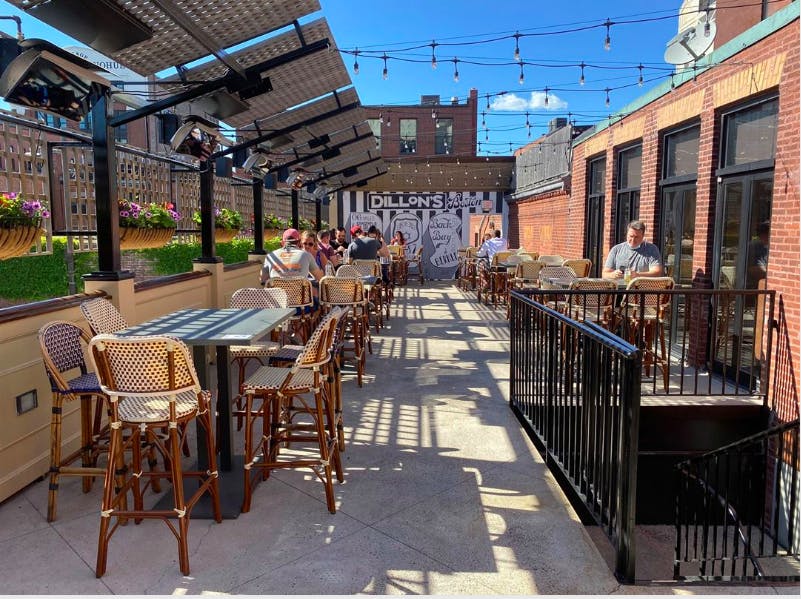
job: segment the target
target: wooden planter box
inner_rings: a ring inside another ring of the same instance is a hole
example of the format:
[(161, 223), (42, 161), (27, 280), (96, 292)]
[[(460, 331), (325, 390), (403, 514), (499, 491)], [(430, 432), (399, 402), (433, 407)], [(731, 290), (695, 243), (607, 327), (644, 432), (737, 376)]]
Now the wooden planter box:
[(263, 236), (264, 240), (270, 239), (276, 237), (280, 238), (283, 234), (283, 229), (264, 229)]
[(164, 246), (170, 241), (175, 233), (175, 228), (142, 228), (120, 227), (120, 250), (135, 250), (157, 248)]
[(10, 258), (21, 256), (27, 253), (37, 240), (45, 232), (37, 225), (26, 225), (7, 228), (0, 226), (0, 260)]

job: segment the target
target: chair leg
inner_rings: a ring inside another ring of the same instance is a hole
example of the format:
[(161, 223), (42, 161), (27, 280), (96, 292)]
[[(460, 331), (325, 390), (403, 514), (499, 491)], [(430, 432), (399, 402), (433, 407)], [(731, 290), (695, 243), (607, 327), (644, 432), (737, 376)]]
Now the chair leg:
[(59, 394), (54, 393), (52, 401), (51, 418), (50, 443), (50, 462), (48, 496), (48, 507), (47, 522), (53, 522), (56, 518), (57, 493), (58, 491), (60, 462), (61, 460), (61, 434), (62, 412), (62, 400)]

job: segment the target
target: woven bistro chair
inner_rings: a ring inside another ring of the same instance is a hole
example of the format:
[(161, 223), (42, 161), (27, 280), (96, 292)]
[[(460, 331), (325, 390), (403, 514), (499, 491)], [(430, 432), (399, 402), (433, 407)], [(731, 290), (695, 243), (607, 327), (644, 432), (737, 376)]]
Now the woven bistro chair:
[(287, 307), (296, 308), (296, 313), (290, 320), (290, 330), (304, 343), (308, 339), (319, 315), (314, 308), (314, 299), (311, 282), (307, 277), (272, 277), (265, 282), (268, 288), (284, 289), (287, 297)]
[(537, 259), (545, 263), (546, 266), (562, 266), (565, 260), (562, 256), (558, 255), (540, 255)]
[(363, 284), (360, 278), (344, 277), (323, 277), (320, 281), (320, 301), (323, 311), (327, 312), (336, 307), (346, 307), (350, 309), (345, 317), (347, 321), (347, 335), (343, 342), (341, 354), (343, 361), (349, 361), (349, 353), (357, 371), (357, 384), (361, 388), (365, 368), (366, 358), (365, 348), (372, 354), (372, 347), (367, 309), (367, 302)]
[(383, 292), (383, 282), (380, 262), (373, 260), (354, 260), (352, 266), (358, 270), (361, 276), (371, 276), (377, 278), (374, 284), (365, 284), (365, 290), (367, 291), (369, 304), (368, 305), (369, 313), (375, 315), (375, 331), (377, 335), (383, 327), (384, 301)]
[[(231, 346), (229, 350), (232, 363), (236, 364), (238, 373), (238, 394), (234, 400), (235, 412), (237, 416), (237, 429), (241, 429), (243, 421), (243, 416), (240, 412), (243, 407), (243, 386), (246, 368), (251, 361), (255, 361), (264, 366), (264, 360), (276, 354), (281, 346), (281, 342), (269, 340), (252, 345)], [(285, 290), (280, 288), (260, 288), (241, 288), (234, 292), (229, 303), (231, 308), (242, 309), (248, 309), (287, 308), (287, 295)]]
[(406, 283), (406, 269), (407, 265), (405, 253), (405, 246), (397, 245), (388, 246), (391, 261), (390, 266), (390, 280), (393, 285), (400, 285)]
[[(544, 290), (563, 289), (568, 288), (576, 278), (574, 271), (568, 267), (558, 266), (546, 266), (540, 269), (539, 273), (540, 289)], [(544, 305), (556, 310), (564, 312), (566, 308), (566, 296), (562, 294), (557, 295), (549, 294), (542, 297)], [(557, 280), (559, 283), (553, 283), (552, 280)]]
[[(323, 318), (291, 368), (262, 366), (245, 381), (245, 451), (243, 512), (250, 511), (253, 487), (274, 469), (285, 468), (310, 468), (325, 485), (326, 501), (329, 512), (333, 514), (336, 510), (333, 488), (333, 472), (341, 483), (344, 479), (338, 445), (332, 390), (325, 366), (331, 361), (331, 350), (338, 321), (343, 315), (343, 310), (334, 307)], [(279, 460), (280, 447), (291, 443), (311, 443), (317, 446), (318, 455), (312, 456), (304, 453), (288, 460)], [(294, 417), (299, 411), (311, 418), (312, 424), (298, 424)], [(262, 423), (261, 437), (254, 440), (254, 428), (259, 418)], [(255, 402), (257, 395), (262, 401)]]
[(425, 278), (423, 264), (423, 247), (421, 243), (412, 256), (407, 258), (405, 266), (405, 270), (404, 283), (406, 283), (412, 267), (416, 268), (416, 274), (421, 286), (425, 283)]
[[(211, 392), (202, 390), (188, 347), (181, 341), (165, 336), (122, 337), (102, 333), (91, 340), (89, 348), (103, 391), (110, 397), (110, 430), (109, 459), (105, 474), (96, 569), (96, 577), (105, 574), (109, 541), (120, 525), (133, 518), (137, 524), (143, 519), (160, 519), (166, 524), (178, 541), (180, 571), (189, 576), (188, 528), (192, 508), (203, 495), (210, 494), (214, 520), (221, 522), (216, 456), (210, 412)], [(197, 422), (197, 434), (205, 436), (208, 470), (184, 470), (181, 457), (182, 438), (193, 420)], [(143, 494), (152, 480), (159, 477), (166, 478), (171, 481), (172, 510), (144, 509)], [(154, 441), (154, 447), (163, 456), (167, 469), (163, 472), (142, 472), (141, 442), (143, 436)], [(197, 484), (189, 497), (185, 497), (184, 478), (197, 479)], [(123, 454), (127, 444), (131, 452), (131, 462), (126, 465)], [(133, 508), (128, 505), (128, 493), (133, 497)]]
[(589, 275), (592, 264), (592, 260), (581, 258), (583, 259), (565, 259), (561, 265), (570, 268), (574, 271), (576, 277), (582, 278), (590, 276)]
[(586, 291), (586, 294), (570, 294), (568, 298), (567, 314), (575, 320), (583, 322), (587, 321), (596, 323), (607, 328), (609, 327), (612, 319), (614, 293), (609, 293), (617, 290), (617, 284), (611, 280), (600, 278), (578, 278), (571, 283), (569, 289), (573, 291)]
[(633, 344), (643, 349), (642, 363), (648, 376), (650, 372), (650, 365), (662, 370), (664, 389), (668, 389), (669, 369), (669, 357), (667, 351), (665, 337), (665, 325), (669, 325), (671, 298), (672, 294), (663, 294), (659, 291), (674, 289), (675, 283), (672, 277), (637, 277), (628, 282), (627, 291), (643, 292), (624, 295), (619, 308), (619, 313), (623, 323), (625, 337)]
[(105, 333), (109, 334), (118, 332), (124, 329), (128, 328), (129, 324), (118, 310), (115, 305), (105, 298), (97, 298), (81, 302), (80, 308), (94, 335)]
[(536, 260), (530, 261), (523, 261), (516, 266), (514, 275), (510, 281), (510, 284), (513, 289), (528, 289), (539, 288), (539, 273), (545, 265), (543, 262)]
[[(47, 522), (56, 520), (59, 483), (60, 476), (83, 476), (82, 487), (83, 493), (88, 493), (95, 477), (105, 475), (105, 469), (97, 466), (99, 454), (107, 448), (108, 427), (102, 425), (102, 419), (107, 407), (107, 399), (95, 374), (88, 371), (85, 354), (90, 338), (86, 331), (72, 323), (64, 321), (54, 321), (44, 325), (38, 332), (38, 339), (45, 368), (51, 385), (52, 399), (50, 430), (50, 456)], [(80, 402), (80, 419), (81, 447), (67, 456), (62, 456), (62, 420), (65, 403), (77, 400)], [(79, 458), (81, 466), (72, 466)]]
[(458, 262), (457, 275), (460, 288), (474, 290), (476, 286), (476, 276), (477, 272), (476, 255), (478, 248), (470, 246), (458, 249)]

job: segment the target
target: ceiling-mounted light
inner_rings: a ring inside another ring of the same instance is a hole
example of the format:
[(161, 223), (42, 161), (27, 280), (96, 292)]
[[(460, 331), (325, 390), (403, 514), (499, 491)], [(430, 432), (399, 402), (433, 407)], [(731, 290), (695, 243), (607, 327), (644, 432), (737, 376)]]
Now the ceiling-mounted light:
[(269, 161), (267, 153), (257, 147), (245, 161), (242, 166), (242, 169), (248, 171), (259, 169), (264, 166), (268, 165)]
[(302, 188), (305, 182), (306, 172), (297, 168), (296, 170), (291, 171), (287, 179), (286, 178), (286, 183), (293, 189), (298, 190)]
[(433, 40), (432, 41), (431, 46), (432, 50), (432, 54), (431, 65), (432, 69), (436, 69), (437, 67), (437, 60), (435, 54), (435, 49), (438, 44)]
[(353, 73), (358, 76), (359, 72), (358, 56), (360, 52), (357, 47), (354, 52), (354, 56)]
[(611, 48), (611, 44), (610, 29), (613, 24), (608, 18), (604, 24), (606, 28), (606, 35), (604, 43), (604, 50), (609, 51)]
[(580, 68), (580, 73), (579, 84), (583, 86), (585, 83), (585, 77), (584, 70), (586, 66), (586, 64), (582, 61), (579, 66)]
[(184, 118), (184, 123), (171, 138), (170, 145), (177, 153), (188, 155), (205, 160), (214, 152), (218, 143), (230, 147), (235, 143), (222, 135), (214, 123), (195, 115), (190, 115)]
[(112, 86), (109, 81), (93, 72), (94, 65), (64, 52), (51, 44), (42, 40), (27, 40), (19, 43), (18, 49), (20, 53), (8, 63), (0, 79), (0, 96), (4, 97), (8, 102), (48, 112), (69, 119), (79, 121), (89, 112), (94, 101)]

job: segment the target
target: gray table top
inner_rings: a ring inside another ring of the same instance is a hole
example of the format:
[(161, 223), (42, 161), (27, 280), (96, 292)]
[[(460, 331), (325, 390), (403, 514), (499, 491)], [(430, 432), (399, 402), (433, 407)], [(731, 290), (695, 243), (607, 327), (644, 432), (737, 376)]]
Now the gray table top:
[(118, 333), (123, 336), (168, 335), (180, 339), (189, 345), (213, 345), (217, 346), (250, 345), (287, 320), (295, 313), (295, 308), (278, 308), (276, 309), (187, 309), (176, 311), (130, 327)]

